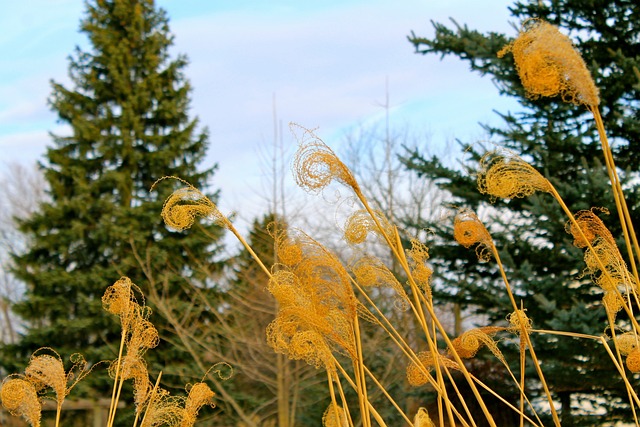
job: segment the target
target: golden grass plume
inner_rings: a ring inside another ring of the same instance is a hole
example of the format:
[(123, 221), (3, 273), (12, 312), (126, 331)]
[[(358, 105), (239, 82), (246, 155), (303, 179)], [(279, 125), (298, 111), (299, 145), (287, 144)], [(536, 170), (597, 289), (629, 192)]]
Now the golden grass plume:
[(428, 351), (418, 352), (417, 356), (419, 363), (412, 361), (407, 368), (406, 373), (409, 384), (413, 386), (420, 386), (429, 383), (429, 377), (428, 372), (434, 369), (436, 365), (450, 369), (459, 369), (459, 365), (454, 361), (447, 357), (439, 353), (437, 361), (433, 356), (432, 352)]
[(422, 407), (418, 409), (413, 421), (414, 427), (436, 427), (434, 422), (429, 416), (428, 411)]
[(298, 138), (299, 147), (294, 157), (292, 165), (292, 169), (295, 180), (298, 186), (311, 193), (318, 193), (331, 183), (334, 179), (354, 189), (354, 191), (359, 192), (359, 187), (355, 178), (349, 169), (327, 145), (311, 130), (292, 124), (292, 129), (302, 130)]
[(32, 383), (26, 379), (18, 376), (8, 376), (3, 382), (0, 391), (0, 396), (3, 406), (11, 415), (23, 417), (32, 427), (39, 427), (41, 420), (41, 412), (42, 408), (36, 389)]
[(382, 231), (366, 209), (362, 209), (353, 213), (346, 221), (344, 235), (346, 241), (350, 244), (360, 244), (364, 242), (370, 232), (372, 232), (381, 236), (393, 236), (393, 227), (391, 224), (382, 212), (378, 210), (374, 210), (373, 212), (382, 228)]
[(599, 94), (597, 89), (583, 59), (574, 47), (570, 39), (561, 33), (556, 26), (539, 19), (531, 19), (524, 22), (518, 37), (499, 52), (497, 56), (501, 57), (509, 52), (513, 54), (515, 65), (528, 97), (535, 99), (539, 97), (549, 97), (560, 95), (564, 101), (578, 105), (597, 106), (599, 102)]
[(493, 198), (499, 198), (506, 199), (526, 197), (538, 191), (549, 192), (552, 190), (551, 183), (545, 178), (534, 168), (528, 163), (518, 156), (506, 150), (495, 150), (487, 153), (480, 159), (479, 170), (477, 176), (477, 182), (479, 191), (484, 194), (488, 194)]
[(479, 259), (486, 262), (492, 258), (492, 251), (493, 241), (487, 229), (474, 212), (469, 209), (461, 208), (454, 218), (454, 238), (458, 243), (467, 248), (476, 245), (476, 253)]
[(187, 387), (188, 395), (185, 402), (184, 411), (180, 425), (180, 427), (192, 427), (196, 420), (199, 411), (203, 406), (208, 405), (215, 408), (215, 404), (214, 400), (215, 394), (207, 384), (203, 382), (199, 382)]
[(202, 217), (211, 220), (216, 224), (224, 228), (229, 228), (230, 223), (226, 216), (221, 213), (213, 202), (199, 190), (186, 181), (178, 177), (172, 176), (169, 176), (158, 179), (152, 186), (150, 192), (154, 189), (160, 181), (167, 179), (175, 179), (187, 185), (175, 191), (165, 200), (161, 213), (162, 218), (167, 226), (173, 229), (180, 231), (190, 228), (194, 223), (197, 217)]
[(471, 358), (475, 356), (478, 351), (484, 344), (501, 362), (506, 363), (505, 359), (498, 347), (494, 339), (495, 334), (505, 329), (502, 327), (493, 327), (489, 326), (472, 329), (463, 333), (452, 341), (453, 348), (461, 358)]
[(323, 427), (348, 427), (349, 425), (347, 416), (346, 412), (343, 408), (338, 405), (331, 404), (327, 408), (324, 413), (322, 419), (322, 423)]

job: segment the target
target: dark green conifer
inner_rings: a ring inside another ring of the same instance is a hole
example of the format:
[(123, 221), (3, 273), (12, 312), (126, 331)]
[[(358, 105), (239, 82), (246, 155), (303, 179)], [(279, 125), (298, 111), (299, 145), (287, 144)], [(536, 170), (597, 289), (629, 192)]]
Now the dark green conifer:
[[(15, 257), (15, 274), (27, 285), (24, 299), (14, 309), (25, 322), (24, 332), (18, 344), (4, 349), (2, 363), (10, 372), (22, 370), (33, 350), (43, 346), (52, 346), (64, 357), (79, 351), (92, 363), (117, 357), (120, 333), (117, 320), (102, 309), (101, 297), (107, 287), (126, 275), (148, 295), (148, 283), (155, 283), (159, 294), (167, 298), (184, 299), (182, 290), (185, 283), (203, 286), (207, 276), (201, 271), (211, 269), (213, 256), (219, 248), (220, 228), (209, 228), (207, 232), (175, 232), (166, 228), (160, 215), (165, 198), (181, 183), (164, 181), (150, 194), (151, 185), (162, 176), (179, 176), (205, 191), (210, 184), (215, 167), (199, 170), (208, 142), (207, 130), (198, 130), (197, 120), (189, 117), (190, 86), (184, 74), (188, 62), (185, 56), (170, 57), (169, 49), (173, 42), (165, 12), (156, 7), (153, 0), (93, 0), (87, 2), (80, 29), (89, 38), (90, 46), (86, 51), (78, 47), (69, 60), (70, 86), (54, 82), (49, 103), (67, 129), (54, 136), (42, 165), (49, 188), (49, 200), (31, 217), (19, 224), (29, 241), (25, 254)], [(170, 343), (162, 339), (158, 348), (148, 352), (149, 370), (155, 376), (161, 368), (167, 385), (184, 387), (183, 379), (173, 375), (189, 371), (189, 362), (184, 353), (176, 353)], [(150, 319), (166, 339), (162, 318), (155, 312)], [(104, 380), (93, 388), (94, 395), (110, 394)], [(86, 381), (100, 375), (95, 371)], [(189, 299), (181, 303), (188, 308)]]

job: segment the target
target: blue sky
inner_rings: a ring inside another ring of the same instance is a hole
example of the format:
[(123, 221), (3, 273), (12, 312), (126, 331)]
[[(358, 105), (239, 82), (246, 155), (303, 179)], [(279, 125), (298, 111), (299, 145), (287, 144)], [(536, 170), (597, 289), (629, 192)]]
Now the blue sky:
[[(440, 61), (439, 57), (416, 55), (406, 39), (411, 30), (426, 37), (432, 34), (431, 20), (446, 22), (449, 17), (483, 31), (502, 31), (513, 34), (507, 7), (512, 2), (505, 0), (420, 0), (325, 0), (321, 1), (279, 0), (158, 0), (156, 4), (167, 10), (175, 40), (172, 54), (185, 53), (191, 62), (185, 72), (193, 87), (191, 111), (210, 132), (211, 147), (206, 162), (219, 164), (216, 187), (221, 188), (230, 210), (261, 177), (258, 151), (272, 140), (273, 100), (275, 95), (278, 116), (284, 123), (295, 122), (309, 128), (318, 128), (317, 133), (338, 152), (343, 135), (352, 127), (362, 123), (370, 123), (382, 116), (386, 80), (389, 86), (392, 126), (407, 126), (416, 131), (428, 133), (434, 144), (441, 145), (454, 138), (477, 139), (482, 135), (477, 122), (500, 122), (493, 109), (503, 111), (514, 106), (512, 101), (499, 97), (493, 83), (470, 73), (466, 64), (452, 58)], [(22, 2), (3, 1), (0, 40), (0, 157), (3, 161), (28, 163), (41, 159), (50, 140), (48, 132), (65, 133), (45, 103), (50, 91), (50, 79), (67, 84), (67, 58), (77, 45), (87, 47), (86, 38), (77, 31), (84, 7), (81, 0), (30, 0)], [(285, 143), (295, 144), (287, 132)]]

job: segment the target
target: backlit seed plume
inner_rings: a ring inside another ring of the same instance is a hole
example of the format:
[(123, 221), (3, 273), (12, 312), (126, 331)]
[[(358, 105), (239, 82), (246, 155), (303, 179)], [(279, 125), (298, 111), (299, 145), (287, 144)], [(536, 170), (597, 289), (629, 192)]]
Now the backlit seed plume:
[[(574, 238), (574, 245), (580, 248), (586, 248), (584, 258), (586, 266), (585, 273), (590, 274), (593, 282), (604, 291), (603, 304), (607, 312), (613, 316), (622, 309), (626, 302), (624, 296), (629, 292), (637, 292), (637, 284), (635, 278), (629, 271), (612, 235), (598, 215), (592, 210), (583, 210), (575, 214), (576, 224), (568, 223), (565, 228)], [(588, 243), (593, 249), (588, 248)]]
[(619, 350), (622, 355), (627, 355), (631, 353), (635, 349), (639, 349), (640, 338), (633, 332), (627, 332), (616, 336), (616, 343)]
[(157, 389), (151, 397), (147, 407), (140, 427), (152, 427), (165, 425), (172, 426), (178, 426), (181, 421), (184, 414), (183, 403), (183, 399), (178, 397), (170, 396), (168, 391), (161, 389)]
[(393, 289), (395, 292), (395, 304), (398, 309), (406, 311), (409, 307), (409, 299), (402, 285), (393, 274), (380, 259), (370, 256), (366, 256), (356, 261), (351, 268), (357, 282), (364, 287), (384, 287)]
[(148, 349), (156, 347), (159, 342), (159, 337), (158, 332), (154, 325), (142, 315), (138, 315), (133, 321), (131, 327), (131, 331), (125, 342), (126, 353), (120, 362), (120, 374), (123, 379), (137, 378), (144, 365), (142, 357)]
[[(568, 222), (565, 227), (565, 230), (574, 237), (574, 245), (579, 248), (583, 248), (588, 246), (588, 244), (593, 244), (597, 236), (605, 240), (609, 245), (614, 246), (616, 245), (615, 240), (610, 232), (600, 218), (594, 211), (595, 209), (590, 210), (584, 210), (577, 212), (574, 216), (577, 226), (572, 222)], [(603, 213), (608, 214), (608, 209), (600, 209)], [(584, 238), (581, 236), (577, 227), (579, 227), (584, 235)]]
[(112, 285), (108, 287), (102, 297), (102, 305), (104, 310), (120, 317), (123, 330), (128, 330), (128, 327), (140, 306), (134, 294), (134, 289), (139, 289), (132, 283), (130, 279), (126, 277), (122, 277)]
[(550, 192), (552, 188), (550, 182), (528, 163), (516, 155), (504, 150), (498, 150), (486, 153), (480, 161), (477, 179), (479, 191), (484, 194), (488, 194), (493, 198), (503, 198), (507, 199), (530, 196), (537, 191)]
[(458, 355), (462, 358), (470, 358), (474, 357), (479, 349), (484, 345), (493, 353), (495, 357), (503, 363), (507, 363), (504, 357), (494, 341), (493, 337), (496, 333), (505, 329), (501, 327), (481, 327), (467, 331), (452, 341), (453, 347)]
[(356, 357), (353, 323), (357, 315), (357, 301), (352, 289), (349, 275), (336, 256), (307, 235), (301, 233), (290, 241), (300, 249), (300, 257), (294, 265), (281, 264), (281, 269), (274, 271), (267, 287), (278, 303), (276, 319), (267, 327), (267, 342), (277, 352), (287, 354), (289, 358), (304, 360), (317, 367), (324, 366), (328, 369), (333, 369), (331, 354), (334, 351), (352, 358)]
[(436, 427), (435, 423), (431, 419), (428, 414), (428, 412), (425, 408), (421, 407), (416, 414), (413, 423), (415, 427)]
[(0, 397), (3, 407), (11, 414), (15, 416), (21, 416), (33, 427), (39, 427), (41, 418), (41, 404), (34, 386), (30, 381), (22, 378), (9, 376), (3, 382), (0, 391)]
[(303, 360), (317, 368), (322, 367), (333, 372), (332, 349), (353, 357), (355, 352), (354, 341), (348, 321), (342, 311), (322, 303), (313, 292), (309, 292), (294, 276), (281, 270), (275, 273), (269, 284), (269, 290), (278, 302), (279, 306), (277, 316), (267, 327), (267, 342), (275, 352), (285, 354), (292, 360)]
[(382, 231), (376, 224), (376, 223), (369, 213), (364, 209), (355, 212), (349, 217), (345, 224), (344, 238), (350, 244), (359, 244), (364, 242), (370, 232), (376, 233), (380, 236), (386, 235), (390, 237), (393, 236), (393, 227), (381, 211), (373, 210), (375, 216), (382, 228)]
[(584, 61), (573, 45), (570, 39), (559, 31), (557, 27), (541, 20), (533, 19), (525, 22), (519, 36), (511, 43), (503, 48), (498, 54), (500, 58), (508, 52), (512, 52), (517, 70), (528, 97), (535, 99), (541, 97), (549, 97), (560, 95), (564, 101), (578, 105), (596, 106), (600, 103), (598, 91)]
[[(166, 225), (171, 228), (180, 231), (190, 228), (194, 224), (196, 217), (201, 217), (209, 219), (221, 227), (228, 228), (230, 224), (229, 220), (220, 212), (215, 204), (199, 190), (182, 179), (174, 177), (165, 177), (160, 179), (176, 178), (188, 186), (175, 191), (165, 200), (161, 213), (161, 215)], [(152, 185), (153, 189), (160, 180)]]
[(640, 350), (636, 348), (636, 349), (632, 350), (627, 357), (626, 361), (626, 365), (629, 370), (634, 373), (640, 372)]
[[(436, 361), (430, 351), (425, 351), (417, 354), (420, 364), (413, 362), (406, 369), (408, 383), (413, 386), (420, 386), (429, 383), (429, 377), (428, 373), (434, 369), (436, 364)], [(454, 361), (441, 354), (438, 354), (438, 366), (450, 369), (459, 369), (458, 364)]]
[(468, 209), (460, 209), (454, 219), (454, 238), (458, 243), (467, 248), (476, 245), (476, 253), (479, 259), (483, 261), (489, 261), (492, 257), (492, 251), (493, 241), (487, 229), (474, 212)]
[(411, 239), (411, 249), (407, 250), (407, 256), (410, 261), (411, 275), (418, 286), (425, 294), (428, 301), (432, 299), (431, 287), (430, 282), (433, 271), (426, 263), (429, 258), (428, 247), (416, 239)]
[(526, 309), (519, 309), (511, 313), (507, 316), (507, 320), (510, 325), (510, 330), (515, 333), (521, 333), (524, 329), (528, 334), (532, 327), (532, 320), (527, 317), (526, 313)]
[(134, 403), (136, 410), (136, 414), (141, 414), (147, 402), (153, 387), (153, 385), (149, 378), (148, 371), (145, 364), (140, 363), (140, 368), (133, 373), (133, 383)]
[(298, 138), (299, 147), (295, 155), (292, 166), (294, 177), (297, 184), (308, 192), (317, 193), (321, 191), (334, 179), (352, 188), (356, 193), (360, 193), (359, 187), (355, 178), (347, 167), (327, 145), (310, 130), (299, 127), (303, 132)]
[(318, 368), (322, 367), (331, 372), (335, 370), (332, 359), (332, 353), (326, 339), (321, 333), (314, 330), (302, 330), (298, 322), (294, 320), (288, 321), (282, 316), (279, 316), (267, 326), (267, 342), (275, 352), (285, 354), (292, 360), (303, 360), (308, 364)]
[[(73, 364), (68, 373), (65, 371), (63, 361), (57, 352), (50, 348), (41, 348), (33, 354), (25, 371), (25, 378), (31, 382), (39, 392), (46, 387), (53, 389), (58, 408), (62, 406), (65, 398), (69, 392), (88, 372), (86, 368), (87, 365), (85, 359), (80, 354), (76, 354), (71, 357)], [(37, 354), (43, 351), (47, 351), (53, 354)]]
[(188, 390), (188, 395), (185, 402), (183, 417), (179, 427), (192, 427), (195, 423), (199, 411), (205, 404), (215, 408), (214, 398), (215, 394), (205, 382), (200, 382), (191, 386)]
[(278, 222), (272, 222), (266, 227), (269, 234), (274, 240), (275, 244), (276, 258), (280, 263), (290, 267), (295, 265), (302, 260), (302, 247), (293, 238), (289, 236), (287, 228), (279, 226)]
[(322, 423), (323, 427), (348, 427), (349, 425), (346, 412), (341, 406), (331, 403), (327, 408), (324, 413), (322, 419)]

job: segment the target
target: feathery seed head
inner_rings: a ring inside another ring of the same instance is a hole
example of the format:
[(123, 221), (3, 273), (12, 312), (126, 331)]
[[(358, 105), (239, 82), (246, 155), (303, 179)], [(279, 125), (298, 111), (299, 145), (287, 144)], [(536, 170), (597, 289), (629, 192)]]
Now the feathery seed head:
[(630, 354), (634, 349), (638, 349), (638, 345), (639, 339), (634, 332), (627, 332), (616, 336), (616, 343), (621, 354), (626, 355)]
[(411, 239), (411, 249), (406, 251), (408, 258), (411, 262), (410, 269), (411, 267), (411, 275), (418, 286), (422, 290), (429, 301), (432, 299), (431, 288), (430, 282), (433, 272), (433, 271), (426, 263), (429, 258), (428, 247), (416, 239)]
[(578, 105), (597, 106), (599, 102), (599, 95), (596, 87), (583, 59), (574, 47), (570, 39), (559, 31), (557, 27), (539, 19), (526, 20), (518, 37), (510, 44), (504, 47), (498, 54), (500, 58), (508, 52), (512, 52), (519, 76), (528, 96), (532, 99), (560, 95), (564, 101)]
[(640, 372), (640, 349), (636, 348), (630, 352), (627, 357), (626, 362), (627, 367), (631, 372), (635, 373)]
[(488, 231), (484, 225), (479, 219), (475, 213), (468, 209), (464, 208), (459, 210), (454, 219), (454, 237), (457, 242), (467, 248), (477, 244), (476, 251), (478, 258), (483, 261), (488, 261), (492, 256), (491, 250), (493, 243), (492, 239)]
[[(594, 209), (578, 211), (575, 215), (575, 220), (577, 224), (569, 223), (565, 226), (566, 231), (574, 236), (574, 245), (581, 248), (586, 248), (584, 258), (586, 266), (585, 273), (591, 274), (594, 283), (604, 290), (603, 304), (608, 314), (614, 317), (624, 306), (626, 302), (621, 292), (631, 289), (635, 291), (638, 287), (634, 276), (630, 273), (613, 236), (599, 216), (595, 214)], [(607, 214), (607, 209), (600, 209)]]
[(486, 345), (499, 360), (503, 361), (504, 359), (493, 338), (494, 335), (498, 332), (504, 330), (504, 328), (498, 327), (482, 327), (467, 331), (452, 341), (453, 347), (460, 358), (473, 358), (482, 345)]
[(492, 199), (501, 198), (509, 199), (519, 197), (519, 198), (529, 196), (537, 191), (550, 192), (552, 187), (550, 182), (528, 163), (518, 156), (505, 150), (491, 151), (485, 154), (480, 161), (480, 166), (477, 177), (478, 188), (481, 193), (490, 195)]
[(0, 389), (0, 398), (5, 409), (15, 416), (21, 416), (33, 427), (39, 427), (41, 418), (41, 404), (38, 398), (36, 389), (32, 383), (25, 379), (14, 376), (6, 377)]
[(183, 403), (184, 399), (178, 397), (170, 396), (168, 391), (161, 389), (156, 389), (148, 404), (143, 421), (140, 425), (142, 427), (152, 427), (164, 425), (177, 426), (180, 422), (184, 414)]
[(409, 308), (409, 299), (402, 285), (394, 275), (379, 258), (367, 256), (358, 260), (351, 268), (357, 282), (364, 287), (386, 287), (395, 290), (395, 305), (401, 310), (405, 310)]
[(279, 317), (274, 320), (267, 328), (267, 343), (277, 352), (285, 354), (292, 360), (303, 360), (307, 363), (318, 368), (322, 366), (332, 373), (335, 369), (332, 360), (332, 355), (331, 350), (323, 334), (312, 329), (300, 330), (297, 325), (285, 322)]
[(59, 355), (51, 349), (46, 349), (53, 352), (55, 355), (45, 354), (33, 354), (25, 371), (25, 377), (39, 390), (46, 387), (50, 387), (54, 390), (58, 405), (61, 405), (67, 394), (67, 376), (65, 372), (63, 362)]
[[(430, 351), (417, 353), (419, 364), (412, 362), (406, 369), (408, 383), (413, 386), (420, 386), (429, 382), (429, 377), (428, 373), (436, 367), (436, 360)], [(438, 353), (437, 363), (439, 367), (444, 367), (450, 369), (459, 369), (458, 363)]]
[(277, 250), (276, 248), (278, 260), (284, 265), (293, 266), (299, 263), (302, 259), (302, 251), (301, 247), (294, 242), (289, 240), (277, 244)]
[(161, 215), (168, 227), (181, 231), (189, 228), (194, 224), (196, 217), (204, 217), (212, 220), (218, 225), (227, 229), (229, 223), (228, 219), (222, 215), (215, 204), (195, 187), (186, 187), (175, 191), (164, 203)]
[(120, 317), (123, 331), (128, 330), (130, 324), (140, 307), (133, 292), (134, 289), (138, 289), (128, 277), (122, 277), (106, 289), (102, 297), (102, 303), (103, 309), (110, 313)]
[(436, 427), (435, 423), (431, 419), (428, 414), (428, 412), (425, 408), (421, 407), (416, 414), (414, 420), (414, 427)]
[(393, 236), (393, 227), (381, 211), (375, 210), (374, 213), (383, 230), (380, 230), (376, 223), (367, 210), (361, 209), (352, 214), (345, 223), (345, 227), (344, 236), (346, 241), (350, 244), (360, 244), (364, 242), (371, 231), (381, 236), (385, 235), (389, 236)]
[(180, 427), (192, 427), (195, 423), (198, 413), (202, 406), (207, 405), (215, 408), (214, 398), (215, 394), (206, 383), (200, 382), (191, 386), (189, 390), (185, 405), (183, 418), (180, 424)]
[[(578, 211), (574, 216), (576, 224), (570, 221), (565, 225), (565, 230), (574, 237), (574, 245), (579, 248), (587, 247), (588, 243), (593, 245), (596, 237), (602, 238), (611, 246), (616, 246), (615, 240), (610, 232), (602, 220), (594, 211), (595, 209)], [(607, 209), (601, 208), (600, 211), (608, 215)], [(580, 234), (580, 229), (584, 237)]]
[(616, 314), (623, 308), (626, 303), (624, 295), (617, 291), (606, 291), (603, 297), (602, 301), (606, 311), (610, 315), (615, 318)]
[(352, 173), (329, 147), (310, 130), (302, 128), (298, 128), (302, 130), (302, 135), (298, 138), (299, 142), (299, 148), (295, 155), (292, 166), (294, 177), (297, 184), (302, 188), (309, 192), (316, 193), (328, 186), (332, 180), (336, 180), (350, 187), (358, 193), (360, 190), (356, 180)]
[(317, 367), (324, 365), (329, 369), (334, 369), (331, 360), (331, 351), (337, 351), (350, 357), (355, 357), (355, 339), (353, 335), (353, 323), (357, 315), (357, 301), (351, 287), (349, 274), (336, 257), (316, 241), (302, 233), (293, 240), (301, 250), (301, 259), (295, 264), (274, 272), (268, 284), (268, 289), (278, 302), (278, 312), (275, 319), (267, 329), (268, 344), (277, 352), (286, 354), (292, 359), (302, 359)]
[(220, 212), (215, 204), (199, 190), (186, 181), (178, 177), (172, 176), (166, 176), (157, 180), (152, 186), (150, 191), (152, 191), (160, 181), (167, 179), (176, 179), (187, 186), (174, 191), (165, 201), (162, 208), (161, 215), (166, 225), (171, 228), (180, 231), (190, 228), (194, 224), (196, 217), (203, 217), (214, 221), (214, 223), (224, 228), (229, 228), (230, 224), (229, 220), (223, 215)]
[(526, 309), (518, 309), (508, 315), (506, 320), (509, 322), (510, 326), (509, 330), (516, 333), (520, 334), (524, 330), (527, 334), (532, 328), (532, 320), (527, 317), (526, 313)]
[(272, 222), (267, 227), (267, 231), (274, 241), (276, 254), (276, 258), (280, 264), (290, 267), (292, 267), (297, 264), (302, 260), (302, 248), (295, 240), (295, 239), (289, 236), (288, 229), (279, 226), (278, 222)]
[(327, 408), (324, 413), (322, 419), (322, 423), (323, 427), (348, 427), (349, 425), (346, 412), (341, 406), (331, 403)]

